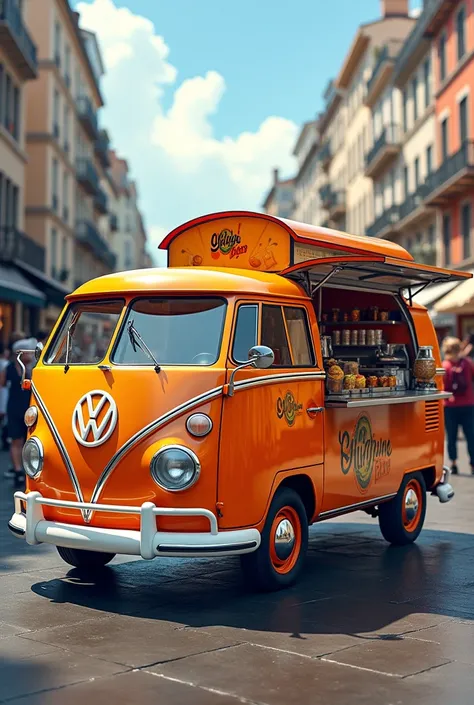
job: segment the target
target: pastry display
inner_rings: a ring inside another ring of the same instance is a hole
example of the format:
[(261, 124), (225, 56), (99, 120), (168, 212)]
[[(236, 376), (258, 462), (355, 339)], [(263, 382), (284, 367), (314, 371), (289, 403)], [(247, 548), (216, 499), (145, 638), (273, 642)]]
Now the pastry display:
[(381, 376), (379, 379), (379, 386), (382, 387), (389, 387), (389, 377), (387, 376)]
[(327, 374), (327, 378), (326, 380), (328, 391), (332, 393), (341, 393), (343, 388), (344, 373), (341, 367), (336, 364), (334, 364), (328, 367)]
[(367, 379), (367, 386), (370, 388), (376, 388), (378, 385), (378, 377), (376, 376), (368, 376)]
[(366, 387), (366, 380), (365, 376), (360, 374), (356, 374), (355, 377), (355, 388), (358, 389), (365, 389)]
[(347, 390), (351, 390), (355, 389), (356, 383), (356, 375), (354, 374), (348, 374), (344, 376), (344, 389)]
[(344, 374), (347, 375), (358, 375), (359, 373), (359, 365), (357, 362), (351, 361), (347, 361), (345, 362), (344, 363)]

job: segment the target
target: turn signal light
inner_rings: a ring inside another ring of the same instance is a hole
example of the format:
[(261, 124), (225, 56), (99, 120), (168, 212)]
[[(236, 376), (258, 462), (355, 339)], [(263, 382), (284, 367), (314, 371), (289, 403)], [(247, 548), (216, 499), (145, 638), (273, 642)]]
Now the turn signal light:
[(212, 421), (206, 414), (198, 413), (192, 415), (187, 419), (186, 424), (187, 429), (190, 434), (196, 437), (203, 437), (209, 434), (212, 429)]
[(31, 389), (31, 380), (26, 379), (22, 382), (22, 386), (21, 384), (23, 390), (30, 391)]
[(30, 406), (27, 410), (24, 415), (24, 421), (27, 427), (30, 428), (36, 423), (38, 416), (38, 410), (36, 406)]

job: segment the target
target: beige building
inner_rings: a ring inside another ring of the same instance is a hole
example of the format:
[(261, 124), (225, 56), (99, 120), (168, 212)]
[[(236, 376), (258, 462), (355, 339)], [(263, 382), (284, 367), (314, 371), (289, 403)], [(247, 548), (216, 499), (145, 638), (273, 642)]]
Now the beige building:
[(44, 244), (25, 233), (24, 207), (25, 199), (25, 177), (27, 158), (25, 138), (26, 86), (36, 79), (38, 71), (37, 48), (28, 30), (31, 19), (32, 2), (0, 2), (0, 342), (7, 343), (13, 330), (23, 330), (28, 333), (36, 330), (39, 324), (39, 311), (47, 303), (47, 295), (37, 286), (44, 279), (45, 261)]
[[(80, 30), (78, 14), (71, 10), (68, 0), (43, 0), (30, 3), (30, 25), (38, 50), (39, 78), (29, 86), (26, 137), (28, 156), (25, 221), (28, 232), (35, 241), (47, 249), (46, 271), (52, 280), (60, 283), (68, 290), (93, 277), (115, 269), (115, 258), (108, 236), (100, 226), (101, 219), (108, 211), (107, 197), (101, 184), (106, 178), (108, 143), (98, 125), (98, 113), (103, 104), (100, 81), (103, 70), (98, 44), (94, 35)], [(46, 314), (45, 326), (51, 325), (58, 313), (58, 309), (49, 307)]]
[(111, 166), (110, 173), (117, 195), (113, 205), (114, 210), (112, 215), (115, 232), (112, 245), (116, 258), (116, 265), (118, 270), (135, 269), (144, 267), (149, 265), (146, 249), (147, 239), (142, 217), (138, 205), (138, 196), (136, 183), (130, 177), (128, 161), (119, 157), (113, 149), (109, 154)]
[(295, 178), (284, 179), (280, 179), (278, 169), (274, 169), (273, 176), (273, 182), (272, 186), (268, 192), (262, 205), (266, 213), (279, 217), (286, 218), (290, 218), (294, 209), (295, 187)]

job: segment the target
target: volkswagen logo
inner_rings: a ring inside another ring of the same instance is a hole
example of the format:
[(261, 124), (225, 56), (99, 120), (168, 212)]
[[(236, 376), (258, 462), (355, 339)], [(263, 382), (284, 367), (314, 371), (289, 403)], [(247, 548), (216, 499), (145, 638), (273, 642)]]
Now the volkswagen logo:
[(107, 441), (114, 431), (117, 421), (118, 416), (117, 407), (115, 402), (111, 395), (104, 391), (98, 390), (93, 390), (83, 395), (76, 405), (73, 412), (72, 419), (72, 430), (77, 441), (82, 445), (88, 447), (95, 447), (100, 445)]

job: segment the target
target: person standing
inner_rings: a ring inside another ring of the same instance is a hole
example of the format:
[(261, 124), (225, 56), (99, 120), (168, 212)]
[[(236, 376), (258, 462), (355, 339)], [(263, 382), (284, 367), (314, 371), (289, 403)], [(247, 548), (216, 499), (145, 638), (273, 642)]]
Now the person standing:
[(8, 390), (5, 386), (1, 385), (1, 381), (9, 363), (9, 352), (2, 342), (0, 342), (0, 440), (1, 446), (3, 450), (8, 450), (7, 431), (6, 416), (7, 412)]
[(21, 384), (22, 370), (16, 358), (19, 350), (25, 350), (22, 356), (22, 361), (26, 368), (27, 378), (30, 378), (34, 359), (35, 339), (22, 339), (14, 343), (12, 347), (12, 358), (7, 367), (3, 377), (3, 385), (8, 388), (7, 416), (8, 435), (11, 440), (10, 453), (14, 472), (13, 477), (16, 487), (24, 486), (25, 478), (22, 463), (22, 449), (26, 439), (27, 429), (24, 419), (24, 415), (29, 405), (30, 391), (22, 389)]
[(460, 425), (466, 440), (471, 467), (471, 472), (474, 476), (474, 362), (468, 357), (461, 357), (462, 347), (461, 341), (457, 338), (447, 338), (443, 343), (444, 360), (442, 364), (445, 371), (445, 390), (452, 393), (451, 397), (445, 400), (445, 423), (448, 445), (448, 453), (451, 464), (452, 474), (458, 474), (457, 459), (457, 436)]

